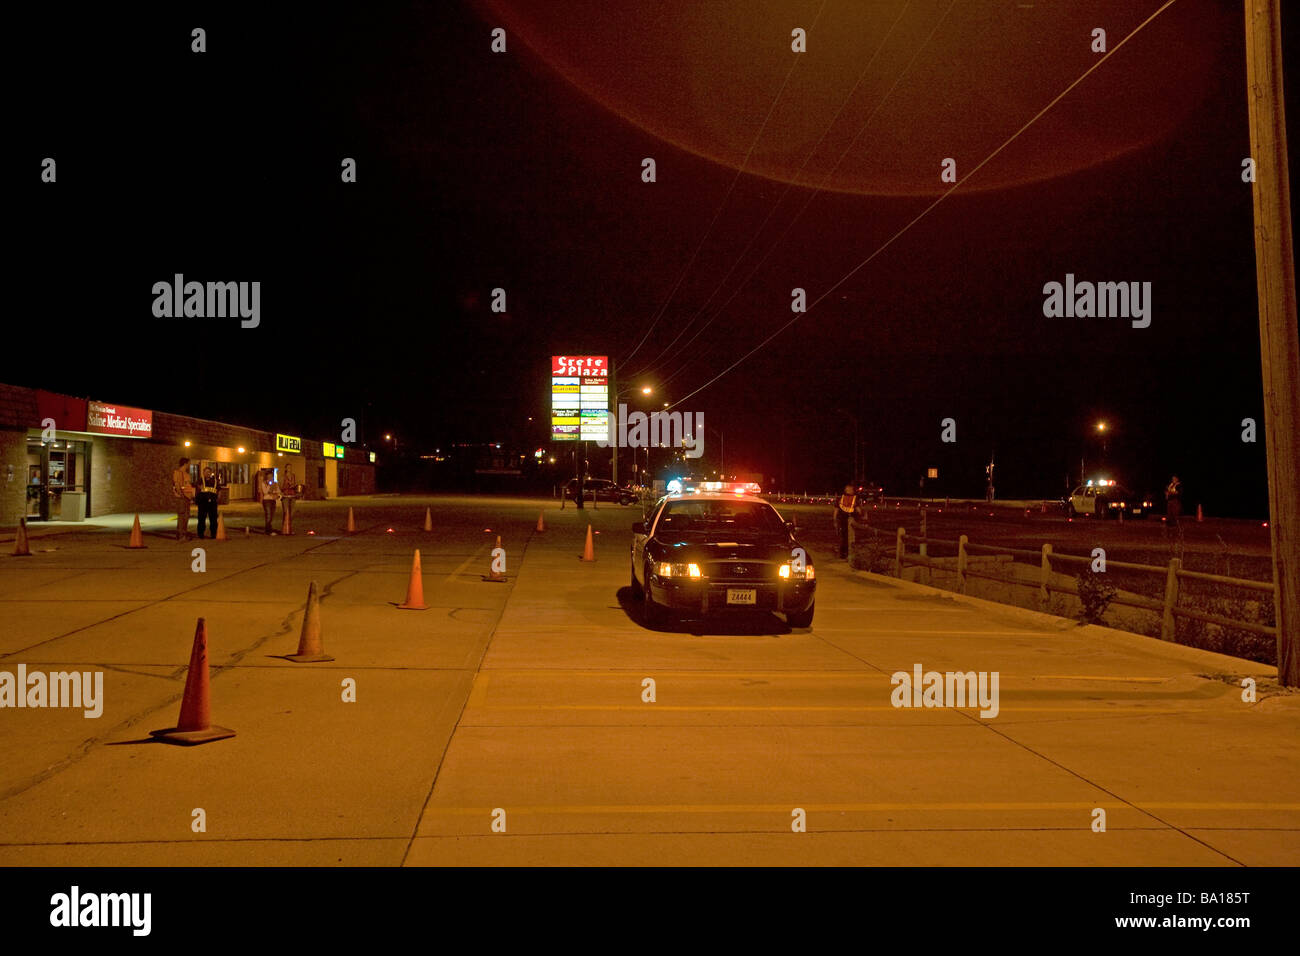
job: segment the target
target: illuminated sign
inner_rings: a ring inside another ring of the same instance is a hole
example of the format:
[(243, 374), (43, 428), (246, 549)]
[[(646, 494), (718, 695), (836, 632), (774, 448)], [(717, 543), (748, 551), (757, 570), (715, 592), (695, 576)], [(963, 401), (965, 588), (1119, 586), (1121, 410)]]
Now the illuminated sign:
[(276, 433), (276, 449), (278, 452), (301, 453), (301, 441), (300, 437)]
[(150, 438), (152, 434), (152, 411), (91, 401), (87, 403), (86, 431), (91, 433), (141, 438)]
[(335, 447), (334, 443), (326, 442), (322, 442), (323, 450), (323, 457), (328, 458), (333, 458), (335, 453)]
[(929, 468), (927, 471), (927, 478), (932, 479), (938, 479), (938, 468)]
[(337, 459), (343, 459), (345, 456), (345, 446), (341, 444), (335, 445), (335, 452), (334, 457)]
[(376, 453), (372, 450), (369, 454), (369, 463), (376, 463)]
[(607, 356), (553, 356), (551, 367), (551, 438), (556, 441), (607, 440), (609, 435), (609, 364)]

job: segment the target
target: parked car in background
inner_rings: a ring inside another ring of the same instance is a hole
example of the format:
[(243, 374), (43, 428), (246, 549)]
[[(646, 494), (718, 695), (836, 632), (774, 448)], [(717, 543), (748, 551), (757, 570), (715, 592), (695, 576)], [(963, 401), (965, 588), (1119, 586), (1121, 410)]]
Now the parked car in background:
[[(639, 492), (630, 488), (616, 486), (611, 480), (588, 478), (583, 482), (583, 501), (603, 501), (616, 502), (623, 506), (628, 506), (639, 500)], [(578, 478), (569, 481), (565, 488), (565, 497), (569, 500), (577, 502)]]

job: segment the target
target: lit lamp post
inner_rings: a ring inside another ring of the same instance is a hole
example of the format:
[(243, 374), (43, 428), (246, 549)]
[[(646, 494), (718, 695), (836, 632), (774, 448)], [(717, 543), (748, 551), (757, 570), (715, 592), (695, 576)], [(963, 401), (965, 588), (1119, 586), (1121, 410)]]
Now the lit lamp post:
[[(621, 451), (616, 440), (612, 450), (612, 477), (617, 485), (618, 467), (618, 460)], [(617, 393), (614, 397), (614, 407), (612, 412), (615, 417), (614, 422), (615, 430), (617, 431), (617, 422), (618, 406), (621, 399), (631, 398), (632, 390), (623, 392)], [(633, 447), (633, 478), (635, 479), (639, 464), (637, 449)], [(653, 387), (648, 384), (639, 388), (640, 393), (644, 396), (650, 396), (653, 392)], [(647, 449), (647, 471), (648, 469), (648, 453)]]

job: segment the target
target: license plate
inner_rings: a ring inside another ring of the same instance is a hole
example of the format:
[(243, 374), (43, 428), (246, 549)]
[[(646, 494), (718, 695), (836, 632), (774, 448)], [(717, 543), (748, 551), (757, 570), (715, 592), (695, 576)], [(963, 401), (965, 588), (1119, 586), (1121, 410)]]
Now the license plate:
[(727, 591), (727, 603), (739, 605), (756, 605), (756, 589), (733, 589), (729, 588)]

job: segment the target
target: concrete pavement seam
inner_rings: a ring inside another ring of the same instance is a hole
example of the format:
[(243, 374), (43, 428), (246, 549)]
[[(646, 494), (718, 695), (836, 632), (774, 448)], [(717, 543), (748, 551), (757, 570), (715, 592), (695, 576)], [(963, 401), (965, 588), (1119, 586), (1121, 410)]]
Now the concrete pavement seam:
[[(420, 824), (427, 811), (453, 739), (460, 727), (474, 690), (474, 683), (477, 679), (488, 650), (515, 589), (515, 584), (524, 566), (528, 548), (537, 532), (533, 531), (528, 537), (520, 554), (517, 571), (514, 577), (509, 579), (509, 590), (498, 611), (496, 619), (483, 644), (474, 667), (468, 690), (440, 755), (425, 799), (411, 829), (407, 845), (403, 853), (400, 865), (405, 866), (419, 833)], [(475, 557), (489, 546), (486, 542), (475, 553)], [(443, 709), (453, 700), (449, 697)], [(454, 577), (458, 571), (448, 577)], [(439, 719), (443, 716), (440, 710)]]

